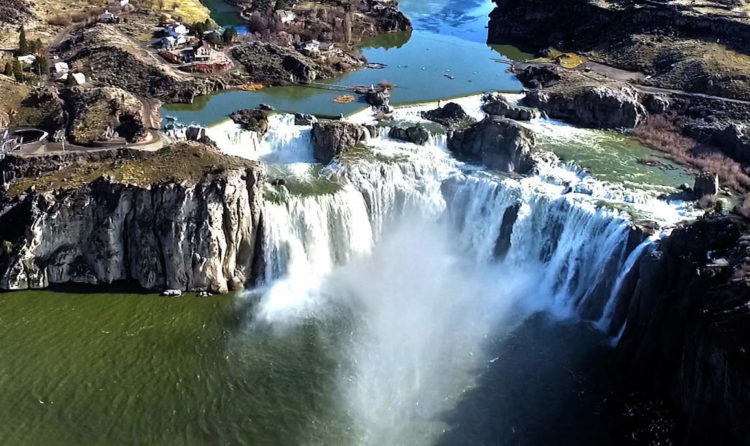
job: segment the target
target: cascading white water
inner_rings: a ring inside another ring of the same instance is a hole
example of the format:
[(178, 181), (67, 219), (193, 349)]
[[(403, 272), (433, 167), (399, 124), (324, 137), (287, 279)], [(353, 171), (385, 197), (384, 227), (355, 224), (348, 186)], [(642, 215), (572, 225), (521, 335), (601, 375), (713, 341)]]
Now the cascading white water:
[[(355, 442), (365, 444), (428, 444), (446, 427), (438, 419), (472, 383), (473, 370), (484, 360), (483, 342), (495, 330), (507, 329), (531, 312), (543, 310), (569, 318), (582, 308), (593, 308), (602, 329), (610, 324), (618, 288), (647, 243), (627, 253), (630, 224), (626, 208), (666, 221), (676, 221), (683, 209), (660, 202), (643, 192), (597, 181), (581, 171), (548, 158), (538, 161), (538, 175), (522, 178), (503, 177), (454, 160), (445, 148), (445, 135), (433, 135), (424, 147), (391, 140), (384, 131), (367, 142), (373, 156), (330, 165), (320, 174), (343, 188), (329, 193), (291, 194), (282, 184), (264, 204), (264, 280), (256, 310), (255, 320), (278, 326), (348, 314), (353, 327), (340, 382), (345, 407), (355, 423)], [(294, 128), (288, 116), (275, 119), (258, 158), (290, 162), (310, 160), (309, 128)], [(397, 117), (419, 123), (420, 105), (397, 112)], [(477, 99), (466, 99), (464, 105), (477, 115)]]

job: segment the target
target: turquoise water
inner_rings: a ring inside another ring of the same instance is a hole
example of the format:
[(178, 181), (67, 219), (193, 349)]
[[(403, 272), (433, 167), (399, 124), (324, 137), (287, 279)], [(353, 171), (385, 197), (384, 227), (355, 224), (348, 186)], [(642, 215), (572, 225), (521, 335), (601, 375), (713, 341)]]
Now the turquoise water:
[[(392, 95), (392, 103), (399, 104), (461, 96), (486, 91), (519, 91), (521, 86), (517, 79), (507, 71), (509, 65), (501, 60), (524, 59), (531, 56), (511, 46), (488, 46), (485, 42), (487, 17), (494, 4), (490, 1), (459, 2), (452, 0), (435, 1), (403, 0), (399, 6), (413, 21), (414, 29), (413, 33), (399, 33), (380, 36), (363, 43), (362, 51), (369, 61), (387, 65), (385, 69), (365, 69), (322, 82), (340, 85), (371, 85), (386, 80), (397, 86)], [(302, 86), (268, 88), (259, 92), (229, 91), (198, 99), (193, 104), (164, 106), (162, 114), (177, 117), (181, 122), (209, 125), (222, 119), (237, 109), (255, 107), (261, 103), (267, 103), (284, 112), (297, 112), (336, 116), (351, 113), (367, 105), (363, 102), (348, 104), (336, 104), (332, 102), (342, 92)], [(229, 20), (221, 0), (206, 2), (213, 11), (221, 11), (218, 21)]]

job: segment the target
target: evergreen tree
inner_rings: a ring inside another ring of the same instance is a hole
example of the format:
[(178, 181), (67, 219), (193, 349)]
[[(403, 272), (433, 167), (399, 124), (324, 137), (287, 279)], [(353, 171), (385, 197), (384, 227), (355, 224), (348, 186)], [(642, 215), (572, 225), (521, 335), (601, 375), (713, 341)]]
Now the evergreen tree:
[(39, 55), (35, 60), (32, 69), (37, 75), (42, 76), (48, 74), (49, 68), (49, 62), (45, 56)]
[(29, 54), (29, 44), (26, 38), (24, 26), (21, 26), (19, 32), (19, 41), (18, 52), (21, 56)]
[(222, 35), (222, 40), (223, 40), (225, 44), (230, 44), (236, 38), (237, 34), (237, 30), (233, 27), (227, 27), (224, 31)]
[(23, 69), (20, 61), (14, 59), (13, 64), (13, 72), (15, 79), (19, 82), (23, 82), (24, 78)]

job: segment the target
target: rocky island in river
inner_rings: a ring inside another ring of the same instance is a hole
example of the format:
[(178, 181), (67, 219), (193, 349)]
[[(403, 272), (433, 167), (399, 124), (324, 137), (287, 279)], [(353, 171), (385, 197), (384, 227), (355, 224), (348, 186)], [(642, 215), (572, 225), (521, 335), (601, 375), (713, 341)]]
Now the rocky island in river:
[(747, 1), (619, 0), (481, 0), (473, 2), (401, 0), (259, 0), (93, 1), (0, 0), (0, 333), (6, 366), (0, 366), (0, 441), (4, 444), (207, 444), (748, 444), (750, 357), (750, 5)]

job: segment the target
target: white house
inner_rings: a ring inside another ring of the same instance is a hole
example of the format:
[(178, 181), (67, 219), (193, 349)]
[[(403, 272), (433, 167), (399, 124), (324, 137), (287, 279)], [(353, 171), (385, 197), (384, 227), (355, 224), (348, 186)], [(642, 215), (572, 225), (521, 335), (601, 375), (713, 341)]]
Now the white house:
[(209, 45), (204, 42), (202, 42), (193, 48), (194, 51), (193, 56), (194, 60), (199, 61), (206, 61), (211, 59), (212, 51)]
[(284, 10), (280, 10), (276, 11), (276, 16), (280, 19), (281, 23), (288, 23), (293, 21), (296, 17), (296, 16), (292, 11)]
[(320, 49), (320, 42), (316, 40), (311, 40), (311, 41), (304, 43), (302, 47), (302, 51), (311, 54), (315, 54), (319, 53)]
[(187, 43), (187, 40), (185, 36), (180, 36), (176, 38), (172, 36), (165, 36), (160, 41), (160, 47), (167, 49), (171, 49), (176, 47)]
[(23, 64), (30, 65), (36, 60), (36, 56), (32, 55), (23, 55), (25, 56), (21, 56), (17, 57), (17, 60)]
[(173, 24), (169, 24), (164, 27), (164, 31), (167, 36), (174, 37), (177, 41), (181, 37), (185, 37), (189, 33), (188, 29), (184, 25), (177, 23)]
[(65, 62), (58, 62), (53, 65), (53, 71), (56, 76), (61, 77), (69, 72), (69, 67), (67, 63)]

